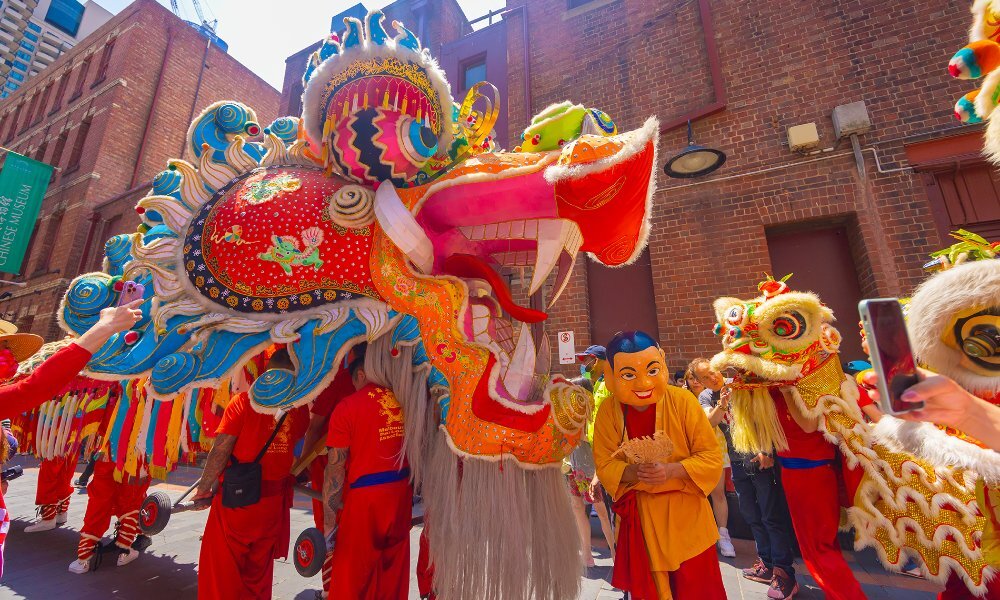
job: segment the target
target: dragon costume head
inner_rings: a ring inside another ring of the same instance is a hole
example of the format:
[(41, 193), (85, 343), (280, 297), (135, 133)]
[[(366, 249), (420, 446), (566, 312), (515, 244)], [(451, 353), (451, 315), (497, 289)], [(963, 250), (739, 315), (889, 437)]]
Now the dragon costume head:
[[(143, 222), (138, 232), (108, 242), (106, 272), (83, 275), (71, 284), (60, 315), (67, 331), (81, 332), (94, 321), (100, 309), (117, 301), (123, 277), (146, 285), (145, 317), (135, 330), (112, 338), (88, 365), (94, 378), (149, 377), (151, 398), (167, 401), (190, 389), (212, 387), (270, 344), (286, 343), (296, 368), (267, 370), (253, 385), (250, 396), (257, 410), (275, 412), (308, 403), (334, 378), (336, 367), (354, 344), (367, 341), (366, 372), (381, 372), (404, 405), (407, 456), (436, 522), (430, 537), (441, 582), (453, 581), (459, 598), (484, 597), (485, 581), (459, 576), (459, 565), (479, 560), (473, 570), (491, 571), (491, 544), (503, 549), (511, 579), (501, 584), (503, 598), (572, 596), (579, 580), (567, 561), (575, 560), (576, 532), (562, 513), (564, 485), (556, 468), (579, 440), (592, 402), (587, 392), (550, 372), (551, 348), (541, 324), (567, 284), (577, 255), (583, 251), (607, 266), (625, 265), (638, 257), (647, 242), (649, 205), (655, 186), (657, 122), (651, 118), (638, 130), (621, 133), (601, 111), (551, 108), (532, 123), (530, 140), (522, 152), (496, 152), (491, 134), (499, 106), (493, 86), (478, 83), (460, 104), (452, 102), (444, 74), (413, 34), (397, 22), (391, 39), (377, 10), (364, 20), (346, 19), (347, 35), (327, 38), (306, 66), (302, 117), (282, 117), (260, 130), (254, 110), (237, 102), (216, 102), (198, 117), (187, 133), (196, 161), (172, 160), (136, 208)], [(520, 273), (530, 301), (518, 303), (500, 271)], [(501, 480), (504, 464), (523, 474)], [(467, 459), (459, 478), (458, 456)], [(510, 509), (519, 517), (496, 518)], [(526, 553), (522, 541), (536, 540)]]
[(995, 164), (1000, 158), (1000, 118), (994, 119), (1000, 112), (995, 112), (1000, 96), (997, 92), (1000, 88), (1000, 42), (1000, 4), (994, 0), (976, 0), (972, 7), (974, 22), (969, 35), (970, 43), (956, 53), (949, 62), (948, 70), (953, 77), (965, 80), (983, 79), (979, 88), (962, 96), (955, 104), (955, 116), (964, 123), (975, 123), (988, 122), (984, 146), (987, 155)]

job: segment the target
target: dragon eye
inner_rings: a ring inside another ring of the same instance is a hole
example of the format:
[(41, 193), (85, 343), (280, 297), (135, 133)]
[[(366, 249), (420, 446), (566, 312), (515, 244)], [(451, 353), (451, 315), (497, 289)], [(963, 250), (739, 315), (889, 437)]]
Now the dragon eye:
[(744, 318), (745, 310), (744, 305), (733, 305), (726, 313), (725, 318), (727, 322), (732, 325), (738, 325), (742, 323)]
[(780, 337), (788, 339), (797, 339), (805, 333), (806, 327), (805, 319), (797, 312), (789, 312), (781, 315), (774, 319), (771, 328), (774, 334)]

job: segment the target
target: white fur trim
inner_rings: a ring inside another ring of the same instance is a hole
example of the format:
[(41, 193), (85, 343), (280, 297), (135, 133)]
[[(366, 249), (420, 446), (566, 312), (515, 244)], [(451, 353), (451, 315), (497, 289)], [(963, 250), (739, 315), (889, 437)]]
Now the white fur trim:
[(979, 447), (948, 434), (931, 424), (905, 421), (886, 415), (873, 428), (874, 437), (891, 449), (912, 454), (930, 463), (936, 468), (942, 467), (972, 470), (990, 484), (1000, 484), (1000, 453)]

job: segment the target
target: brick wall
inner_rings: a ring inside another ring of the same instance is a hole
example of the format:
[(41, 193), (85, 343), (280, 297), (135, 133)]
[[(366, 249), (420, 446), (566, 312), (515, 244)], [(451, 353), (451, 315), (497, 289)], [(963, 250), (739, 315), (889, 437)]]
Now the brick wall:
[[(7, 316), (30, 324), (31, 330), (49, 338), (60, 335), (53, 315), (66, 286), (73, 277), (100, 264), (97, 257), (107, 236), (133, 230), (138, 223), (133, 208), (136, 199), (146, 193), (151, 178), (166, 167), (168, 158), (185, 156), (186, 132), (192, 117), (217, 100), (236, 99), (254, 108), (264, 126), (278, 115), (279, 93), (240, 63), (214, 46), (206, 52), (207, 40), (154, 0), (137, 0), (0, 105), (0, 144), (59, 167), (44, 202), (20, 279), (29, 285), (10, 289), (15, 295), (0, 308)], [(7, 140), (13, 116), (19, 115), (13, 135)], [(67, 78), (63, 95), (58, 93), (63, 78)]]
[[(920, 267), (927, 253), (942, 246), (921, 181), (913, 172), (877, 174), (870, 151), (866, 153), (868, 180), (859, 177), (847, 139), (837, 145), (830, 116), (835, 105), (865, 100), (875, 128), (860, 139), (865, 148), (876, 148), (885, 168), (905, 166), (905, 142), (954, 134), (956, 125), (950, 110), (955, 98), (970, 88), (950, 79), (945, 69), (949, 56), (966, 42), (969, 2), (954, 0), (819, 0), (802, 11), (780, 0), (747, 3), (734, 0), (710, 0), (727, 101), (725, 110), (694, 122), (696, 142), (724, 150), (730, 158), (724, 168), (702, 180), (669, 180), (660, 169), (650, 242), (653, 297), (657, 309), (659, 334), (675, 369), (694, 356), (718, 351), (712, 332), (711, 300), (722, 295), (749, 296), (770, 265), (765, 229), (841, 222), (846, 223), (864, 296), (907, 294), (922, 279)], [(527, 12), (531, 62), (531, 107), (524, 106), (522, 11), (508, 16), (510, 136), (515, 140), (529, 117), (550, 103), (568, 99), (605, 109), (623, 130), (636, 128), (651, 114), (665, 123), (715, 100), (698, 0), (647, 3), (637, 0), (596, 1), (569, 11), (566, 0), (508, 0)], [(578, 348), (590, 343), (586, 268), (579, 263), (569, 288), (550, 319), (549, 330), (575, 329)], [(808, 122), (818, 123), (822, 147), (837, 148), (821, 155), (800, 158), (785, 146), (786, 127)], [(687, 144), (684, 127), (662, 132), (660, 143), (661, 164)], [(842, 327), (854, 327), (854, 315), (842, 316)]]

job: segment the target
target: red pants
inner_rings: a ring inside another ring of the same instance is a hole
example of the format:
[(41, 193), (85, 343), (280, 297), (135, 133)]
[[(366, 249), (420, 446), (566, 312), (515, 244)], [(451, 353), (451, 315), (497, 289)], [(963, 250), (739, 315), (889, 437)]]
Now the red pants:
[(42, 460), (39, 466), (38, 480), (35, 503), (40, 507), (42, 520), (50, 520), (68, 511), (69, 501), (73, 492), (72, 479), (75, 473), (76, 462), (73, 458), (63, 457), (54, 459)]
[[(666, 573), (672, 597), (677, 600), (697, 599), (702, 600), (726, 600), (727, 596), (725, 591), (715, 545), (714, 544), (701, 553), (681, 563), (678, 569)], [(654, 577), (659, 590), (664, 581), (664, 572), (654, 572)]]
[(840, 517), (840, 507), (835, 464), (802, 469), (786, 467), (782, 469), (782, 481), (790, 514), (803, 559), (808, 569), (829, 600), (864, 600), (866, 597), (843, 556), (837, 537)]
[(329, 599), (374, 600), (396, 600), (408, 597), (410, 552), (409, 533), (412, 516), (412, 488), (407, 480), (359, 488), (348, 488), (344, 495), (344, 505), (338, 516), (338, 529), (333, 554), (332, 577)]
[(203, 536), (199, 560), (198, 597), (204, 600), (227, 600), (270, 599), (272, 595), (273, 569), (276, 556), (286, 555), (288, 547), (279, 548), (282, 536), (282, 521), (287, 523), (290, 517), (287, 503), (282, 495), (263, 496), (257, 504), (237, 509), (222, 507), (220, 493), (213, 500)]
[(1000, 579), (994, 579), (987, 584), (987, 589), (985, 595), (981, 596), (975, 596), (968, 588), (962, 579), (958, 576), (952, 575), (947, 579), (945, 589), (938, 596), (938, 600), (973, 600), (977, 599), (986, 600), (1000, 600)]
[(425, 516), (424, 526), (419, 539), (419, 548), (418, 559), (416, 567), (416, 575), (418, 586), (418, 592), (421, 597), (427, 597), (433, 600), (436, 598), (433, 587), (434, 566), (430, 556), (429, 547), (429, 541), (427, 535), (427, 522)]
[[(311, 485), (312, 489), (317, 491), (322, 495), (325, 470), (327, 463), (327, 459), (326, 455), (319, 455), (308, 465)], [(324, 511), (322, 501), (317, 499), (312, 500), (314, 520), (317, 529), (325, 534), (324, 523)]]
[(106, 461), (98, 461), (95, 466), (93, 477), (87, 487), (88, 503), (84, 518), (78, 550), (78, 559), (83, 560), (89, 559), (109, 526), (113, 516), (118, 518), (116, 544), (123, 549), (130, 548), (138, 533), (138, 512), (146, 495), (150, 481), (148, 477), (124, 483), (116, 482), (113, 477), (114, 464)]

